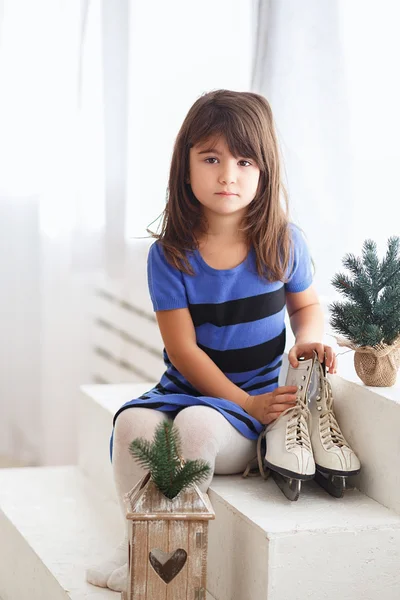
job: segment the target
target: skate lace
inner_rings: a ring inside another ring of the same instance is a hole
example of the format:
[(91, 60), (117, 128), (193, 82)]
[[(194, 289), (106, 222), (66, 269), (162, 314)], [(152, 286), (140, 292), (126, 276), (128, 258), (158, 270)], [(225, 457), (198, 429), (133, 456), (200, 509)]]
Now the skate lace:
[[(311, 453), (312, 451), (311, 442), (309, 434), (308, 424), (311, 420), (311, 414), (307, 404), (306, 398), (298, 397), (296, 406), (283, 411), (277, 419), (281, 419), (286, 414), (292, 413), (287, 423), (286, 442), (288, 449), (292, 449), (297, 446), (304, 447)], [(261, 439), (265, 437), (265, 428), (258, 438), (257, 447), (257, 455), (252, 459), (248, 463), (245, 470), (241, 476), (245, 477), (261, 475), (264, 479), (268, 478), (270, 471), (264, 468), (263, 459), (261, 452)]]
[(333, 412), (333, 394), (331, 385), (327, 378), (324, 378), (325, 396), (327, 398), (326, 403), (327, 408), (326, 411), (322, 412), (320, 416), (321, 437), (328, 450), (335, 446), (350, 448), (343, 435)]
[(306, 449), (310, 452), (312, 451), (311, 447), (311, 443), (309, 435), (308, 422), (311, 417), (311, 415), (305, 400), (298, 399), (296, 406), (285, 411), (281, 414), (286, 414), (291, 411), (293, 413), (287, 424), (287, 430), (286, 443), (288, 449), (292, 449), (296, 446), (304, 447)]

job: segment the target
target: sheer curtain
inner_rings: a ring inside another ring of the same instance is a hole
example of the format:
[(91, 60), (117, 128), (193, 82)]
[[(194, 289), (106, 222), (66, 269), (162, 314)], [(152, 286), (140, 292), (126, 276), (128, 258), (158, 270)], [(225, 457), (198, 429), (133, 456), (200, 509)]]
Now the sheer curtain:
[(88, 309), (92, 275), (102, 265), (105, 213), (102, 62), (101, 4), (71, 0), (37, 0), (32, 3), (15, 0), (3, 0), (0, 6), (0, 245), (0, 283), (2, 291), (0, 303), (0, 452), (28, 464), (56, 464), (73, 462), (76, 454), (76, 406), (80, 384), (88, 379)]
[(270, 100), (277, 123), (284, 159), (293, 218), (306, 232), (316, 265), (316, 285), (325, 302), (335, 295), (330, 284), (333, 273), (342, 268), (341, 259), (346, 252), (360, 253), (363, 240), (372, 236), (383, 253), (388, 237), (399, 233), (395, 201), (399, 196), (400, 186), (396, 171), (400, 156), (397, 142), (400, 131), (399, 103), (400, 97), (398, 58), (400, 51), (400, 39), (397, 33), (400, 9), (398, 2), (388, 0), (378, 3), (371, 0), (305, 0), (301, 3), (294, 0), (259, 0), (258, 5), (257, 52), (253, 68), (252, 90), (261, 92)]
[(171, 155), (176, 135), (189, 108), (200, 95), (213, 89), (224, 88), (244, 91), (249, 89), (253, 56), (254, 24), (253, 0), (230, 0), (191, 2), (184, 0), (170, 0), (166, 2), (133, 2), (130, 17), (130, 49), (129, 74), (127, 209), (125, 233), (128, 244), (134, 243), (132, 238), (146, 235), (146, 227), (157, 218), (164, 208)]
[(95, 275), (105, 271), (110, 278), (129, 277), (129, 266), (135, 257), (134, 237), (146, 235), (146, 228), (163, 210), (171, 154), (175, 136), (190, 105), (201, 94), (214, 88), (249, 89), (253, 47), (253, 1), (229, 0), (194, 3), (176, 0), (143, 3), (127, 0), (36, 0), (33, 4), (20, 0), (0, 0), (0, 282), (3, 292), (0, 299), (0, 452), (32, 464), (62, 464), (76, 461), (76, 413), (80, 384), (90, 381), (90, 309)]

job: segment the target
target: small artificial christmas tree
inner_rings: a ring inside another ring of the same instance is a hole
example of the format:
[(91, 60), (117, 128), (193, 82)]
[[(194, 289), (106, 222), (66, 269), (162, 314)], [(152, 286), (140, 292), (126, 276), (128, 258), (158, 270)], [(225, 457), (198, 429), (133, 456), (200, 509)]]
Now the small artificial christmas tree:
[(377, 253), (376, 243), (369, 239), (364, 241), (361, 258), (346, 253), (342, 263), (350, 272), (351, 276), (341, 273), (336, 274), (330, 283), (348, 299), (343, 303), (335, 301), (329, 306), (331, 313), (330, 325), (345, 338), (337, 338), (339, 345), (349, 347), (355, 350), (355, 365), (358, 375), (367, 385), (386, 386), (394, 384), (400, 360), (400, 259), (399, 255), (400, 237), (389, 237), (386, 255), (380, 263)]
[(152, 443), (139, 437), (132, 441), (129, 447), (129, 451), (142, 467), (150, 471), (151, 477), (157, 487), (167, 498), (172, 499), (185, 489), (204, 480), (210, 475), (211, 467), (203, 460), (190, 460), (184, 461), (181, 455), (181, 444), (178, 428), (170, 421), (165, 420), (157, 426)]

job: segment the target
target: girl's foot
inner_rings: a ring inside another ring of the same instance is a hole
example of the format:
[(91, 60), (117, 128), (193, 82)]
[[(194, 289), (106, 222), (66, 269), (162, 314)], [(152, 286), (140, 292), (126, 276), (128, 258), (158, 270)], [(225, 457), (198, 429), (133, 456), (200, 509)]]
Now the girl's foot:
[(112, 590), (116, 591), (121, 592), (126, 590), (127, 583), (128, 567), (127, 563), (122, 566), (118, 568), (112, 573), (107, 582), (107, 587)]
[(115, 550), (113, 554), (109, 559), (98, 565), (87, 569), (86, 574), (86, 578), (89, 583), (97, 586), (106, 588), (108, 580), (112, 574), (122, 566), (126, 566), (128, 557), (128, 538), (126, 537), (123, 542), (121, 542)]

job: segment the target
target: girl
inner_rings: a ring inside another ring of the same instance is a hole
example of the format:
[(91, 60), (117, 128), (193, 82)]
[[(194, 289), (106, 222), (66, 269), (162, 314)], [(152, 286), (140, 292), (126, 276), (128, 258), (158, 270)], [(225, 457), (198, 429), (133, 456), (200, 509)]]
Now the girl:
[[(299, 229), (289, 222), (286, 192), (281, 184), (277, 142), (270, 105), (264, 97), (255, 93), (218, 90), (202, 95), (189, 110), (175, 142), (169, 178), (169, 196), (164, 213), (160, 234), (152, 234), (157, 240), (149, 249), (147, 282), (163, 341), (166, 370), (159, 383), (146, 394), (123, 405), (115, 415), (110, 447), (115, 483), (125, 522), (124, 496), (144, 474), (128, 451), (129, 444), (136, 436), (151, 440), (157, 425), (166, 418), (173, 418), (180, 431), (184, 459), (205, 459), (217, 475), (241, 473), (256, 453), (256, 441), (263, 428), (296, 402), (296, 387), (277, 386), (285, 344), (285, 312), (287, 308), (296, 342), (289, 354), (290, 363), (296, 368), (300, 355), (310, 359), (315, 348), (322, 363), (326, 351), (328, 371), (336, 373), (336, 358), (331, 348), (322, 344), (323, 316), (313, 284), (310, 255)], [(127, 571), (128, 535), (106, 563), (87, 571), (88, 582), (118, 591), (125, 589)], [(212, 476), (199, 487), (207, 492)], [(281, 194), (285, 200), (285, 210), (281, 205)]]

